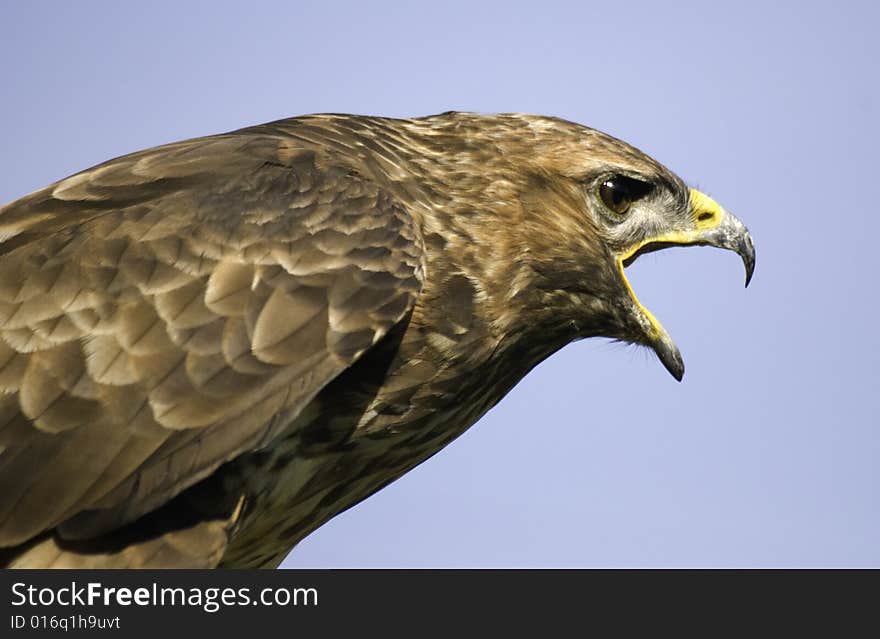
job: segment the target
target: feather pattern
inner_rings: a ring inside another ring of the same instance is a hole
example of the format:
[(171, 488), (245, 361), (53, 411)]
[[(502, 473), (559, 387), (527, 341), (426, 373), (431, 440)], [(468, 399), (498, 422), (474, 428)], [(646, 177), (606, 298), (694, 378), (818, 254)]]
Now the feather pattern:
[(505, 395), (533, 366), (573, 339), (599, 335), (644, 343), (643, 325), (632, 323), (630, 292), (613, 257), (614, 241), (636, 241), (647, 227), (621, 224), (611, 235), (590, 200), (589, 186), (610, 171), (639, 176), (664, 194), (665, 212), (686, 211), (687, 189), (677, 177), (632, 146), (583, 126), (542, 116), (450, 113), (410, 120), (340, 115), (303, 116), (149, 149), (105, 162), (0, 208), (0, 564), (19, 567), (263, 567), (277, 565), (293, 545), (325, 521), (389, 483), (451, 442)]
[[(381, 189), (308, 150), (292, 150), (273, 136), (231, 135), (169, 145), (114, 160), (45, 188), (0, 210), (0, 219), (8, 236), (28, 239), (0, 257), (0, 372), (6, 424), (0, 431), (0, 545), (17, 545), (63, 523), (68, 539), (97, 534), (130, 522), (184, 490), (242, 451), (269, 443), (287, 425), (270, 419), (282, 410), (294, 415), (326, 384), (390, 329), (410, 308), (418, 292), (423, 249), (416, 229), (399, 204)], [(396, 285), (376, 285), (375, 273), (385, 273)], [(329, 322), (330, 316), (353, 318), (346, 322)]]

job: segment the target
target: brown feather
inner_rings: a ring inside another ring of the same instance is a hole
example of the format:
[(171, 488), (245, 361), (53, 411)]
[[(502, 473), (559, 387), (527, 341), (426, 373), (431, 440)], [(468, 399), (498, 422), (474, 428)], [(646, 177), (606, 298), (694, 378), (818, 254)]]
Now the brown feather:
[(556, 119), (516, 115), (484, 116), (451, 113), (412, 121), (333, 115), (296, 118), (167, 145), (116, 158), (19, 199), (0, 209), (0, 533), (3, 561), (12, 566), (91, 567), (274, 566), (299, 538), (441, 449), (500, 399), (531, 367), (573, 338), (617, 332), (615, 309), (603, 303), (625, 292), (596, 222), (583, 205), (585, 179), (613, 166), (679, 186), (681, 181), (634, 148), (595, 131)]

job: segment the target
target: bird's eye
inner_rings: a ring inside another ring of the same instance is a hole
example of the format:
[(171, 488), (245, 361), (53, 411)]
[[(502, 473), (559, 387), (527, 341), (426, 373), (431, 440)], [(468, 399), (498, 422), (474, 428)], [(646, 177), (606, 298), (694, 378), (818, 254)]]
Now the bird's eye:
[(624, 215), (630, 208), (632, 201), (628, 191), (623, 184), (613, 179), (608, 179), (601, 184), (599, 188), (599, 194), (605, 206), (611, 211), (619, 215)]
[(598, 193), (603, 203), (610, 211), (618, 216), (623, 216), (628, 212), (633, 202), (643, 196), (651, 190), (652, 185), (648, 183), (623, 176), (612, 176), (603, 181), (599, 186)]

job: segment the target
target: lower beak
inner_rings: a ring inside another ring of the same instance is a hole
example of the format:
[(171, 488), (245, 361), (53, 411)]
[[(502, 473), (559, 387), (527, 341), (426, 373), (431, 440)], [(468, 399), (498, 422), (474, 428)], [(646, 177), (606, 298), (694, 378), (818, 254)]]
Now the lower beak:
[(690, 203), (693, 225), (691, 229), (674, 231), (647, 238), (618, 258), (620, 274), (628, 289), (649, 344), (653, 348), (661, 362), (676, 380), (681, 381), (684, 374), (684, 363), (679, 350), (667, 332), (658, 321), (637, 299), (624, 274), (624, 267), (630, 264), (640, 255), (671, 246), (694, 245), (711, 246), (736, 252), (743, 261), (746, 273), (745, 286), (749, 284), (755, 268), (755, 251), (752, 239), (744, 224), (710, 198), (698, 191), (690, 189)]

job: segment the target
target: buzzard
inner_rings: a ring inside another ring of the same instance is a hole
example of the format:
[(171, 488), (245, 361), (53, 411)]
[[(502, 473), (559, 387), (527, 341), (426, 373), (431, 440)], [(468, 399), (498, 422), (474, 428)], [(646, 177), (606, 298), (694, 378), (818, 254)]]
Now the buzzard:
[(755, 264), (753, 242), (741, 221), (642, 152), (604, 133), (556, 118), (517, 114), (485, 115), (452, 112), (413, 120), (328, 114), (298, 117), (152, 148), (104, 162), (0, 208), (0, 564), (11, 567), (275, 567), (298, 541), (339, 512), (359, 502), (440, 450), (488, 411), (535, 365), (572, 340), (600, 336), (651, 347), (674, 378), (682, 379), (684, 362), (667, 332), (635, 296), (622, 270), (641, 254), (673, 245), (708, 245), (736, 251), (745, 263), (747, 285)]

